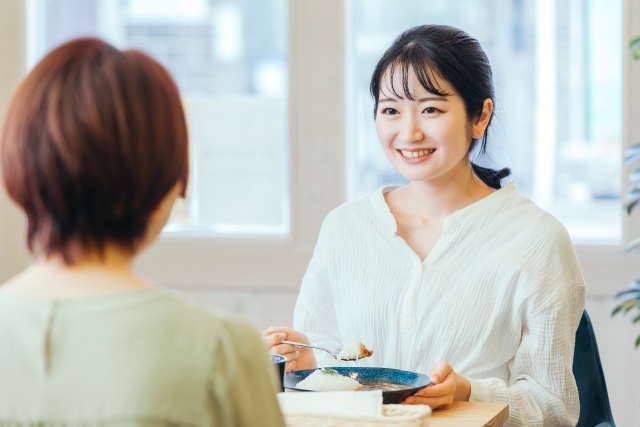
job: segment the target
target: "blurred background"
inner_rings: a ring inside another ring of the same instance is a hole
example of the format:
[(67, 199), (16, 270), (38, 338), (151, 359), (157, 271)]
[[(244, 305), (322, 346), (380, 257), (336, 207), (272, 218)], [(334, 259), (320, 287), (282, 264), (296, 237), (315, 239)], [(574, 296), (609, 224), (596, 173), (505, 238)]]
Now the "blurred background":
[[(52, 48), (71, 38), (90, 35), (100, 37), (121, 48), (136, 48), (150, 54), (168, 68), (180, 88), (189, 121), (192, 174), (187, 199), (179, 202), (159, 243), (139, 262), (139, 271), (159, 285), (204, 305), (249, 317), (260, 328), (275, 325), (290, 325), (299, 283), (310, 258), (323, 216), (342, 202), (365, 197), (384, 184), (405, 184), (388, 163), (376, 138), (368, 82), (375, 63), (392, 40), (405, 29), (420, 24), (444, 24), (459, 27), (480, 41), (492, 64), (497, 95), (497, 111), (490, 133), (488, 156), (476, 161), (490, 167), (510, 167), (518, 190), (564, 223), (576, 246), (589, 291), (587, 305), (596, 329), (615, 418), (619, 425), (640, 425), (640, 372), (633, 344), (637, 332), (626, 318), (610, 318), (615, 293), (640, 274), (638, 259), (624, 253), (622, 244), (632, 236), (637, 221), (624, 219), (621, 194), (625, 190), (621, 151), (640, 135), (639, 120), (625, 120), (640, 101), (631, 95), (640, 76), (628, 56), (628, 39), (640, 31), (640, 5), (637, 0), (72, 0), (3, 0), (0, 10), (0, 111), (22, 76)], [(24, 247), (24, 221), (5, 199), (0, 202), (0, 271), (4, 280), (29, 262)]]
[[(496, 119), (492, 127), (489, 155), (479, 162), (496, 167), (510, 166), (519, 191), (561, 219), (577, 243), (618, 242), (622, 235), (620, 207), (622, 116), (622, 0), (556, 0), (540, 7), (535, 0), (353, 0), (346, 3), (345, 36), (348, 114), (348, 200), (364, 197), (383, 185), (403, 182), (386, 160), (375, 134), (368, 83), (373, 67), (384, 50), (401, 31), (420, 24), (445, 24), (463, 29), (480, 41), (492, 64), (497, 94)], [(28, 12), (28, 68), (32, 67), (48, 50), (73, 37), (95, 34), (122, 48), (136, 48), (151, 54), (171, 71), (181, 90), (189, 112), (193, 146), (193, 189), (189, 203), (177, 211), (167, 232), (187, 230), (218, 234), (287, 234), (289, 229), (287, 114), (288, 72), (287, 0), (31, 0)]]
[(121, 48), (139, 49), (151, 55), (169, 69), (178, 84), (188, 111), (192, 141), (193, 184), (190, 201), (178, 208), (167, 231), (187, 230), (191, 232), (221, 233), (286, 234), (289, 229), (288, 213), (287, 134), (287, 0), (223, 1), (195, 0), (34, 0), (28, 4), (28, 69), (52, 48), (71, 38), (89, 35), (98, 36)]

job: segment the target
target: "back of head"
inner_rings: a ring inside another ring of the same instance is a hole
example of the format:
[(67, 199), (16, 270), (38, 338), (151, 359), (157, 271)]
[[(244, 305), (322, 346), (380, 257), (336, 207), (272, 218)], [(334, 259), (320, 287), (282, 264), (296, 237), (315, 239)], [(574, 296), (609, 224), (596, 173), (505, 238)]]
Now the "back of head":
[[(446, 81), (463, 101), (469, 122), (477, 120), (482, 113), (485, 100), (490, 99), (494, 105), (496, 103), (492, 72), (488, 58), (478, 41), (462, 30), (444, 25), (424, 25), (414, 27), (400, 34), (384, 53), (375, 68), (370, 81), (370, 92), (374, 100), (374, 116), (377, 111), (379, 95), (385, 74), (389, 72), (391, 83), (396, 72), (402, 75), (403, 88), (389, 88), (395, 95), (401, 92), (410, 99), (412, 99), (408, 83), (409, 69), (413, 69), (420, 84), (429, 92), (439, 96), (451, 95), (437, 84), (437, 76)], [(510, 174), (510, 170), (506, 168), (498, 171), (481, 167), (472, 163), (473, 171), (486, 185), (495, 188), (501, 188), (501, 180)], [(476, 149), (481, 156), (486, 153), (488, 134), (493, 114), (482, 138), (476, 139), (470, 138), (468, 151), (470, 155)]]
[(178, 90), (169, 73), (158, 63), (147, 55), (133, 50), (121, 51), (99, 39), (87, 38), (69, 42), (53, 50), (32, 70), (19, 87), (9, 106), (1, 139), (0, 162), (3, 180), (9, 194), (26, 212), (28, 219), (28, 241), (30, 249), (39, 255), (61, 254), (67, 263), (74, 263), (74, 248), (102, 252), (106, 244), (112, 243), (134, 252), (137, 243), (145, 234), (150, 216), (167, 194), (180, 182), (186, 186), (188, 166), (187, 128)]

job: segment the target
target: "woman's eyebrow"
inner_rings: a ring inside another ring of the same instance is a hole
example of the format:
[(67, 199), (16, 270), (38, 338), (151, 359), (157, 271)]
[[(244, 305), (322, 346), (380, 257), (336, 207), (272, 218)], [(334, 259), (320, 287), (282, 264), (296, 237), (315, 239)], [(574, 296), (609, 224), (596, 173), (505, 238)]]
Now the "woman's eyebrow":
[[(431, 97), (426, 97), (418, 99), (417, 101), (421, 103), (423, 102), (432, 101), (443, 101), (448, 102), (448, 97), (443, 97), (433, 96)], [(382, 98), (378, 101), (379, 103), (386, 102), (397, 102), (397, 100), (392, 98)], [(399, 98), (402, 99), (404, 98)]]
[(421, 98), (417, 101), (419, 102), (434, 101), (443, 101), (448, 102), (448, 101), (447, 97), (441, 97), (435, 96), (437, 97), (429, 97)]

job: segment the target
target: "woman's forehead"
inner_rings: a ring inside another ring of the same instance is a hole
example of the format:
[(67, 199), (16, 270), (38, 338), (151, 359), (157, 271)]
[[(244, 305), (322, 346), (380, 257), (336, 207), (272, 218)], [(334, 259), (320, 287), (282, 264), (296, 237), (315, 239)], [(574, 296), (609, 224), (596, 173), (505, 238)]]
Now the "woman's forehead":
[(380, 88), (379, 97), (396, 98), (403, 99), (406, 97), (410, 99), (420, 98), (427, 95), (438, 96), (452, 96), (456, 94), (451, 86), (446, 80), (442, 78), (438, 72), (429, 68), (421, 70), (422, 74), (420, 79), (411, 65), (406, 64), (397, 64), (389, 66), (382, 76), (379, 88)]

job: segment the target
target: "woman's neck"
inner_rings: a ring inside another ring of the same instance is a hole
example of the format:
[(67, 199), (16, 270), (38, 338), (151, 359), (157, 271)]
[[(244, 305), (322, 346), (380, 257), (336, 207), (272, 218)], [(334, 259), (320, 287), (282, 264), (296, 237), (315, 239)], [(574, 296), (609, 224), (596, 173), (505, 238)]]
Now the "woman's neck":
[(446, 174), (434, 179), (426, 181), (413, 181), (398, 194), (404, 209), (408, 214), (427, 218), (443, 218), (486, 197), (495, 191), (478, 179), (472, 171), (470, 163), (463, 161)]
[(130, 291), (143, 288), (148, 285), (134, 275), (132, 268), (134, 255), (117, 247), (107, 245), (101, 256), (95, 253), (86, 254), (70, 265), (65, 263), (61, 255), (37, 258), (33, 264), (21, 273), (0, 286), (0, 291), (25, 296), (45, 298), (68, 298), (97, 296)]

